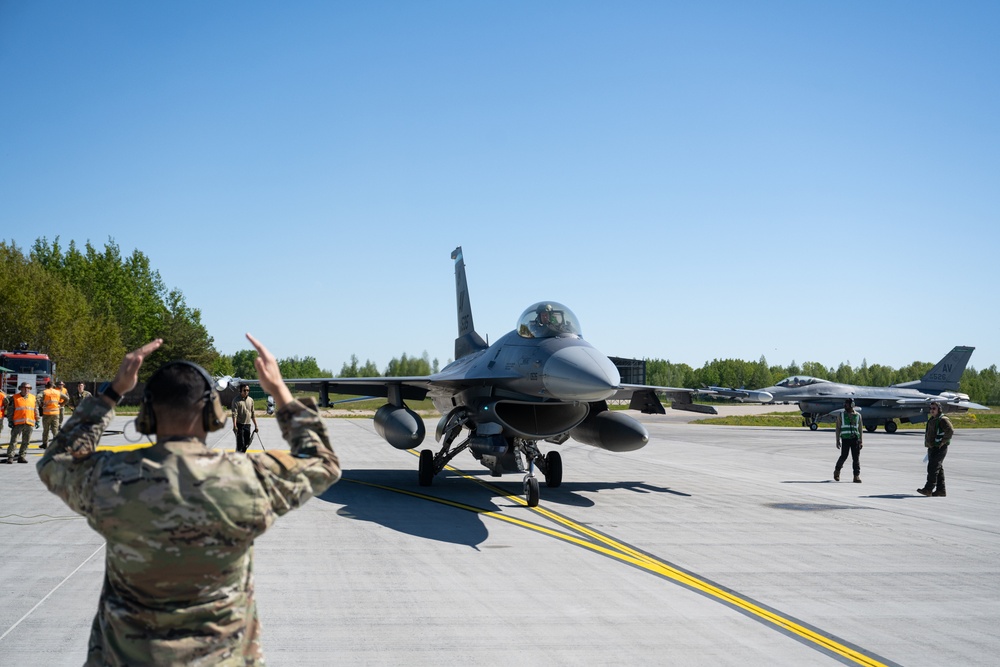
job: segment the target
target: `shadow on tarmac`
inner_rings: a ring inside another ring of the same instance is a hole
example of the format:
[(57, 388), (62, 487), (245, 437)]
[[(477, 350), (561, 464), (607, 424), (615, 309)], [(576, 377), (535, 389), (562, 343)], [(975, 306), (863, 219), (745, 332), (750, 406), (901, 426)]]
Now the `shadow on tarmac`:
[(822, 480), (789, 480), (783, 481), (780, 483), (791, 484), (820, 484), (833, 483), (835, 480), (827, 479)]
[[(486, 477), (482, 480), (504, 492), (499, 495), (483, 485), (445, 473), (436, 477), (432, 487), (419, 487), (415, 471), (405, 470), (368, 469), (343, 471), (343, 478), (316, 499), (344, 506), (337, 513), (345, 518), (372, 522), (402, 533), (432, 540), (464, 545), (475, 548), (487, 538), (489, 532), (479, 511), (512, 514), (531, 511), (519, 503), (505, 501), (508, 496), (523, 496), (523, 481), (497, 481)], [(541, 479), (540, 493), (543, 503), (577, 507), (591, 507), (595, 501), (579, 493), (626, 489), (638, 493), (666, 493), (691, 498), (689, 494), (636, 481), (606, 482), (565, 482), (557, 488), (548, 488)], [(473, 508), (457, 512), (451, 502)]]

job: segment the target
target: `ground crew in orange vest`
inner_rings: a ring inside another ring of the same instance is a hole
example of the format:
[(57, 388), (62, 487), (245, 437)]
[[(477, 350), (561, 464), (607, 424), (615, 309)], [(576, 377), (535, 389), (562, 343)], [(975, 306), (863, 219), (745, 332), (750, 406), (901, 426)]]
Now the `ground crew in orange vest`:
[(2, 431), (5, 420), (7, 396), (0, 388), (0, 436), (2, 436)]
[(28, 463), (25, 457), (31, 432), (39, 422), (39, 417), (36, 396), (29, 392), (31, 385), (27, 382), (22, 382), (19, 393), (8, 398), (7, 415), (8, 424), (11, 428), (11, 438), (7, 453), (6, 463), (10, 464), (14, 463), (14, 451), (16, 439), (21, 437), (21, 443), (17, 463)]
[(47, 447), (50, 431), (54, 439), (59, 429), (60, 411), (66, 400), (60, 390), (54, 387), (51, 379), (46, 382), (45, 388), (41, 394), (42, 414), (42, 439), (41, 450)]
[(65, 382), (61, 380), (56, 383), (64, 401), (60, 402), (58, 428), (61, 430), (64, 418), (64, 407), (69, 403), (70, 397), (69, 393), (65, 386)]

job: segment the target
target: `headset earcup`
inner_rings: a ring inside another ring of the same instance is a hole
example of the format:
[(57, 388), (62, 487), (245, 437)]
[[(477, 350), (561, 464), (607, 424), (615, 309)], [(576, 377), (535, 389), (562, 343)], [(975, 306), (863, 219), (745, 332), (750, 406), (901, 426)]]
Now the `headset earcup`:
[(213, 387), (210, 391), (203, 409), (203, 424), (206, 431), (211, 432), (219, 430), (224, 427), (226, 420), (226, 414), (222, 406), (220, 397)]
[(153, 435), (156, 431), (156, 425), (155, 414), (152, 408), (151, 398), (145, 393), (140, 404), (139, 410), (135, 420), (136, 430), (140, 433), (146, 435)]

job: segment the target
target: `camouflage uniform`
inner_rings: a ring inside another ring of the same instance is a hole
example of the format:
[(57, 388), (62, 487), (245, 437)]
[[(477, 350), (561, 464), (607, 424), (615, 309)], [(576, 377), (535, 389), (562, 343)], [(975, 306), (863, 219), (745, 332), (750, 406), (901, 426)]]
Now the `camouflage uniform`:
[(60, 402), (58, 426), (61, 430), (64, 421), (65, 407), (70, 402), (70, 396), (68, 391), (65, 387), (63, 383), (59, 382), (59, 389), (60, 393), (64, 399)]
[(42, 442), (39, 448), (44, 449), (48, 446), (50, 433), (53, 437), (58, 433), (61, 420), (60, 414), (65, 402), (63, 395), (57, 388), (46, 388), (37, 398), (37, 402), (40, 407), (42, 415)]
[(76, 410), (83, 401), (83, 400), (92, 396), (91, 392), (84, 390), (82, 392), (70, 398), (70, 404), (74, 411)]
[(107, 540), (105, 579), (89, 642), (87, 665), (175, 664), (180, 665), (263, 665), (260, 632), (253, 591), (252, 549), (254, 540), (279, 517), (325, 490), (340, 477), (340, 467), (314, 403), (296, 400), (277, 411), (278, 424), (291, 449), (244, 455), (209, 450), (196, 438), (169, 438), (144, 449), (128, 452), (95, 451), (100, 437), (115, 413), (98, 397), (83, 401), (36, 466), (43, 482)]
[(15, 459), (14, 452), (20, 439), (20, 447), (17, 458), (18, 462), (26, 462), (25, 455), (28, 448), (32, 431), (40, 421), (37, 398), (32, 394), (28, 394), (24, 398), (31, 398), (30, 403), (32, 407), (27, 408), (30, 415), (24, 424), (14, 424), (15, 412), (15, 399), (21, 396), (20, 392), (9, 395), (6, 413), (6, 418), (11, 429), (10, 443), (7, 452), (7, 463), (13, 463)]
[(939, 412), (939, 416), (929, 418), (926, 424), (924, 445), (927, 449), (927, 479), (924, 489), (928, 492), (937, 495), (946, 495), (946, 490), (945, 476), (943, 468), (943, 461), (947, 454), (949, 445), (954, 433), (954, 428), (949, 418)]

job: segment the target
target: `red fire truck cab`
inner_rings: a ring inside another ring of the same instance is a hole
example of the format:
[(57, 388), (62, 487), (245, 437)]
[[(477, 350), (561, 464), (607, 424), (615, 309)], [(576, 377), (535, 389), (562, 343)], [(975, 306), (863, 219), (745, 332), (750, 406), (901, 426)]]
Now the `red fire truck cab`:
[(0, 371), (3, 379), (2, 390), (9, 395), (16, 392), (18, 387), (22, 382), (26, 381), (34, 387), (34, 393), (41, 391), (44, 387), (46, 382), (55, 376), (55, 365), (46, 354), (35, 351), (28, 350), (26, 345), (22, 345), (18, 350), (12, 351), (0, 350), (0, 366), (7, 370)]

